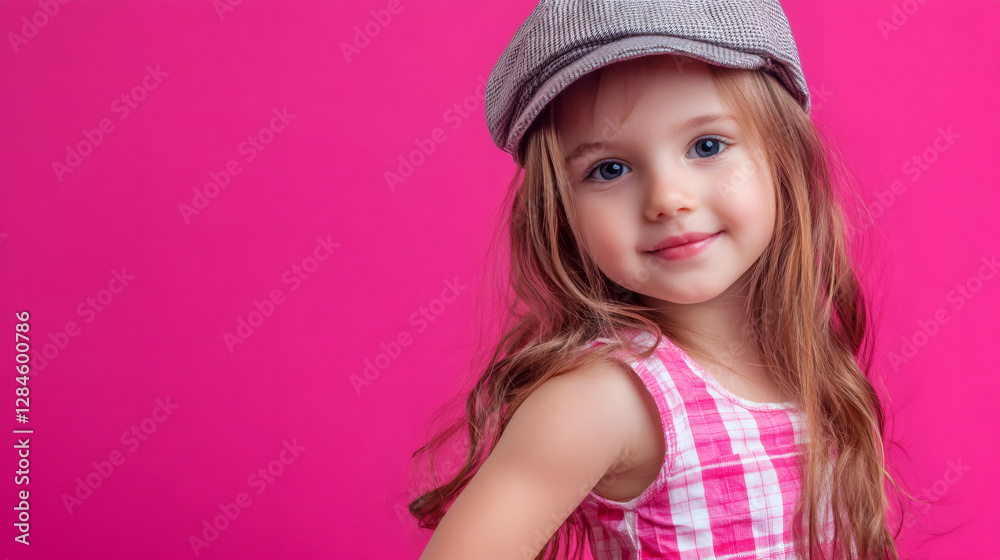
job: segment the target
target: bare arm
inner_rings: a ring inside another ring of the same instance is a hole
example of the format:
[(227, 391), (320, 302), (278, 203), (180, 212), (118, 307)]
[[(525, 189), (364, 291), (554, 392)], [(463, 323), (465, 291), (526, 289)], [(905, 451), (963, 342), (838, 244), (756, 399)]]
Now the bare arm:
[(627, 456), (635, 415), (627, 411), (642, 410), (642, 402), (629, 373), (616, 363), (603, 362), (550, 379), (534, 391), (515, 412), (494, 450), (442, 519), (419, 560), (499, 560), (532, 559), (605, 474)]

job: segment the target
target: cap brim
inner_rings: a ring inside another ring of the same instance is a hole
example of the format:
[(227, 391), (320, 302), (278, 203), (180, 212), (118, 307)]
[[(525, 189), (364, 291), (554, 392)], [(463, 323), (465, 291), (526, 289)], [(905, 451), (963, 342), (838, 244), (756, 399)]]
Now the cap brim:
[(653, 54), (679, 54), (689, 56), (711, 64), (734, 68), (755, 69), (765, 66), (768, 61), (764, 57), (698, 41), (663, 35), (643, 35), (628, 37), (602, 46), (564, 67), (544, 82), (523, 110), (518, 111), (521, 115), (512, 126), (507, 138), (506, 149), (517, 159), (517, 148), (525, 132), (546, 105), (573, 82), (592, 71), (610, 64)]

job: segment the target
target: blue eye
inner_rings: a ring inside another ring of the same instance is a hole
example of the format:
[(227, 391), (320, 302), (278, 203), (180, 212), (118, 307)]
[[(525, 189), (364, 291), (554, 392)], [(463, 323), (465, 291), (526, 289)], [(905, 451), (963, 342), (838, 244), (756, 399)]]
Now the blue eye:
[(623, 168), (628, 170), (628, 167), (615, 160), (606, 160), (599, 163), (588, 172), (585, 179), (590, 179), (596, 172), (603, 171), (608, 171), (612, 176), (604, 176), (604, 180), (608, 181), (612, 181), (620, 177), (623, 172)]
[[(584, 180), (594, 179), (600, 182), (613, 181), (621, 177), (630, 168), (617, 160), (602, 160), (589, 169), (585, 175)], [(695, 159), (710, 159), (716, 157), (723, 151), (723, 147), (732, 144), (728, 140), (715, 136), (707, 136), (698, 139), (692, 147), (689, 156), (693, 151)], [(593, 177), (596, 173), (600, 178)]]
[(697, 140), (692, 149), (700, 158), (710, 158), (719, 154), (723, 145), (729, 145), (729, 142), (719, 137), (705, 137)]

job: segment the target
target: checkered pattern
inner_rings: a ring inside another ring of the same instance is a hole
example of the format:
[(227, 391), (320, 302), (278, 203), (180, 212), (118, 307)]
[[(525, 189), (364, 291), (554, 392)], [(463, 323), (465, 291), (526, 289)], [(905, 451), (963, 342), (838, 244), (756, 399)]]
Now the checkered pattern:
[(732, 68), (761, 69), (777, 78), (808, 114), (810, 107), (810, 97), (789, 23), (778, 0), (542, 0), (517, 30), (492, 70), (484, 93), (487, 124), (496, 145), (514, 156), (515, 161), (521, 165), (518, 148), (528, 129), (545, 106), (570, 84), (589, 72), (616, 62), (647, 55), (671, 53), (690, 56), (708, 63)]
[[(724, 389), (681, 349), (665, 337), (652, 356), (642, 361), (617, 352), (612, 355), (631, 366), (653, 397), (659, 410), (666, 443), (665, 462), (657, 478), (641, 495), (627, 502), (612, 501), (590, 492), (580, 506), (594, 532), (590, 546), (596, 560), (647, 559), (722, 559), (795, 558), (791, 530), (792, 515), (802, 485), (796, 465), (807, 435), (805, 413), (791, 404), (751, 402)], [(632, 339), (647, 348), (656, 338), (649, 332), (634, 332)], [(612, 341), (599, 337), (587, 347)], [(828, 513), (825, 523), (828, 535), (833, 535)]]

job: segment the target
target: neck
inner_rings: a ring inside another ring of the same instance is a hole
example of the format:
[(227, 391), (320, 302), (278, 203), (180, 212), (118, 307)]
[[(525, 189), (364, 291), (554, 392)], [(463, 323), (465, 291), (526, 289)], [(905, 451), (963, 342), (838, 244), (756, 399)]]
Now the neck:
[(680, 330), (691, 339), (701, 341), (701, 348), (681, 348), (698, 362), (719, 363), (731, 368), (738, 362), (759, 362), (758, 351), (753, 341), (746, 311), (746, 301), (748, 294), (745, 282), (741, 280), (712, 300), (694, 304), (680, 304), (644, 297), (644, 304), (658, 310), (662, 317), (663, 324), (669, 323), (675, 330)]

